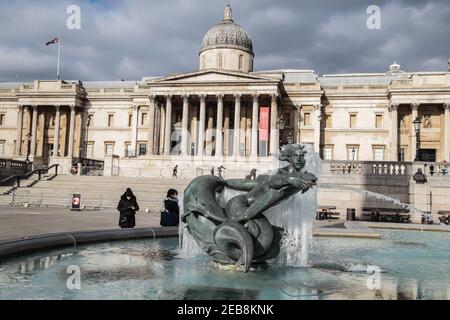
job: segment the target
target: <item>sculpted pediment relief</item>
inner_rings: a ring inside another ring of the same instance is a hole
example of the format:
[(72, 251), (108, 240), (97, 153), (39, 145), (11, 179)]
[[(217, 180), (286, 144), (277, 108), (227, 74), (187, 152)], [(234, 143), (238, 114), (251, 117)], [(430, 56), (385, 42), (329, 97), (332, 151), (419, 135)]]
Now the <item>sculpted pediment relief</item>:
[(264, 77), (248, 74), (231, 72), (210, 70), (211, 71), (202, 71), (190, 73), (180, 74), (165, 77), (152, 80), (148, 82), (149, 84), (154, 83), (194, 83), (217, 82), (255, 82), (280, 81), (275, 78)]

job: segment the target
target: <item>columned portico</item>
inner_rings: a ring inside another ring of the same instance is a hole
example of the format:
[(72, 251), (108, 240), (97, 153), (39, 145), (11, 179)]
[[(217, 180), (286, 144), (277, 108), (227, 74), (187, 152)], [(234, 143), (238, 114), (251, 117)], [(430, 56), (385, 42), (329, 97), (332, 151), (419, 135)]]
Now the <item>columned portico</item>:
[(413, 122), (417, 117), (418, 119), (419, 104), (417, 103), (412, 103), (411, 106), (412, 115), (411, 118), (411, 161), (415, 161), (416, 157), (416, 154), (418, 150), (416, 150), (417, 139)]
[(15, 149), (15, 154), (16, 156), (20, 156), (21, 154), (22, 136), (23, 126), (23, 114), (24, 108), (23, 106), (19, 106), (18, 109), (18, 124)]
[(391, 121), (390, 136), (390, 142), (391, 140), (390, 149), (390, 161), (398, 161), (398, 108), (399, 104), (391, 104), (389, 107), (390, 117)]
[(448, 103), (444, 103), (444, 128), (445, 132), (444, 143), (444, 152), (443, 159), (447, 161), (448, 163), (450, 160), (450, 102)]

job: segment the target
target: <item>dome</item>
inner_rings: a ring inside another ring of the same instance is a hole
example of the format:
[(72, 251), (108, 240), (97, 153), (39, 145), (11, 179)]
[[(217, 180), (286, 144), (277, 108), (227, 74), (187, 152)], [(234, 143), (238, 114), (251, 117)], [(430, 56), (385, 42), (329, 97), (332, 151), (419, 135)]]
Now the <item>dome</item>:
[(202, 42), (200, 53), (204, 52), (205, 50), (219, 48), (228, 48), (239, 49), (249, 53), (253, 55), (253, 49), (252, 42), (246, 31), (239, 25), (235, 23), (232, 19), (232, 12), (231, 8), (228, 4), (225, 10), (224, 20), (215, 26), (207, 32)]

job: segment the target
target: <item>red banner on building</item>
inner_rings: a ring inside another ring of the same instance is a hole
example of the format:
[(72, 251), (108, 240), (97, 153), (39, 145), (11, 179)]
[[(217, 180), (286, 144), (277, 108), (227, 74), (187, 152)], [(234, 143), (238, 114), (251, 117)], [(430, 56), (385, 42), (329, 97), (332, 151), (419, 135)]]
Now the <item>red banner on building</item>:
[(268, 107), (261, 107), (260, 110), (260, 127), (259, 125), (260, 134), (259, 136), (261, 141), (268, 141), (269, 139), (269, 116), (270, 108)]

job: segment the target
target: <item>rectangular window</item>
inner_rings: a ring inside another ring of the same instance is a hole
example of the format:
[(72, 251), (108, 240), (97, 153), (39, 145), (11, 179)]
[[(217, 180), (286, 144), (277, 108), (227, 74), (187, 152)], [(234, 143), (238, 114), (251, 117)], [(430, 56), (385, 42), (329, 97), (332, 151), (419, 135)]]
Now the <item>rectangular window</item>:
[(402, 147), (399, 150), (398, 155), (398, 159), (400, 162), (404, 162), (406, 158), (405, 149), (406, 148)]
[(375, 147), (373, 152), (374, 156), (374, 161), (384, 161), (384, 148), (380, 147)]
[(3, 113), (1, 114), (0, 115), (0, 126), (3, 126), (5, 123), (5, 114)]
[(145, 156), (147, 153), (147, 144), (145, 143), (140, 143), (139, 146), (139, 156)]
[(5, 150), (5, 141), (3, 140), (4, 141), (0, 141), (0, 156), (4, 156)]
[(108, 117), (108, 127), (112, 127), (114, 122), (114, 116), (113, 114), (109, 114)]
[(310, 127), (311, 125), (311, 114), (309, 113), (304, 113), (304, 124), (306, 127)]
[(330, 114), (326, 114), (325, 117), (325, 122), (326, 128), (332, 128), (332, 115)]
[(147, 124), (147, 113), (142, 113), (141, 118), (141, 126), (143, 126)]
[(128, 119), (128, 127), (132, 127), (133, 117), (133, 115), (131, 114), (129, 114)]
[(125, 146), (125, 157), (132, 157), (134, 156), (131, 143), (126, 143)]
[(347, 146), (347, 160), (350, 161), (358, 161), (359, 157), (359, 146)]
[(93, 159), (94, 157), (94, 142), (87, 142), (86, 149), (86, 155), (88, 159)]
[(350, 128), (356, 128), (357, 115), (355, 114), (350, 114)]
[(105, 155), (106, 155), (110, 156), (114, 154), (114, 143), (106, 143), (105, 146)]
[(325, 146), (324, 149), (323, 154), (324, 160), (333, 160), (333, 147), (331, 146)]
[(383, 128), (383, 116), (381, 114), (377, 114), (376, 116), (375, 123), (375, 128), (379, 129)]

